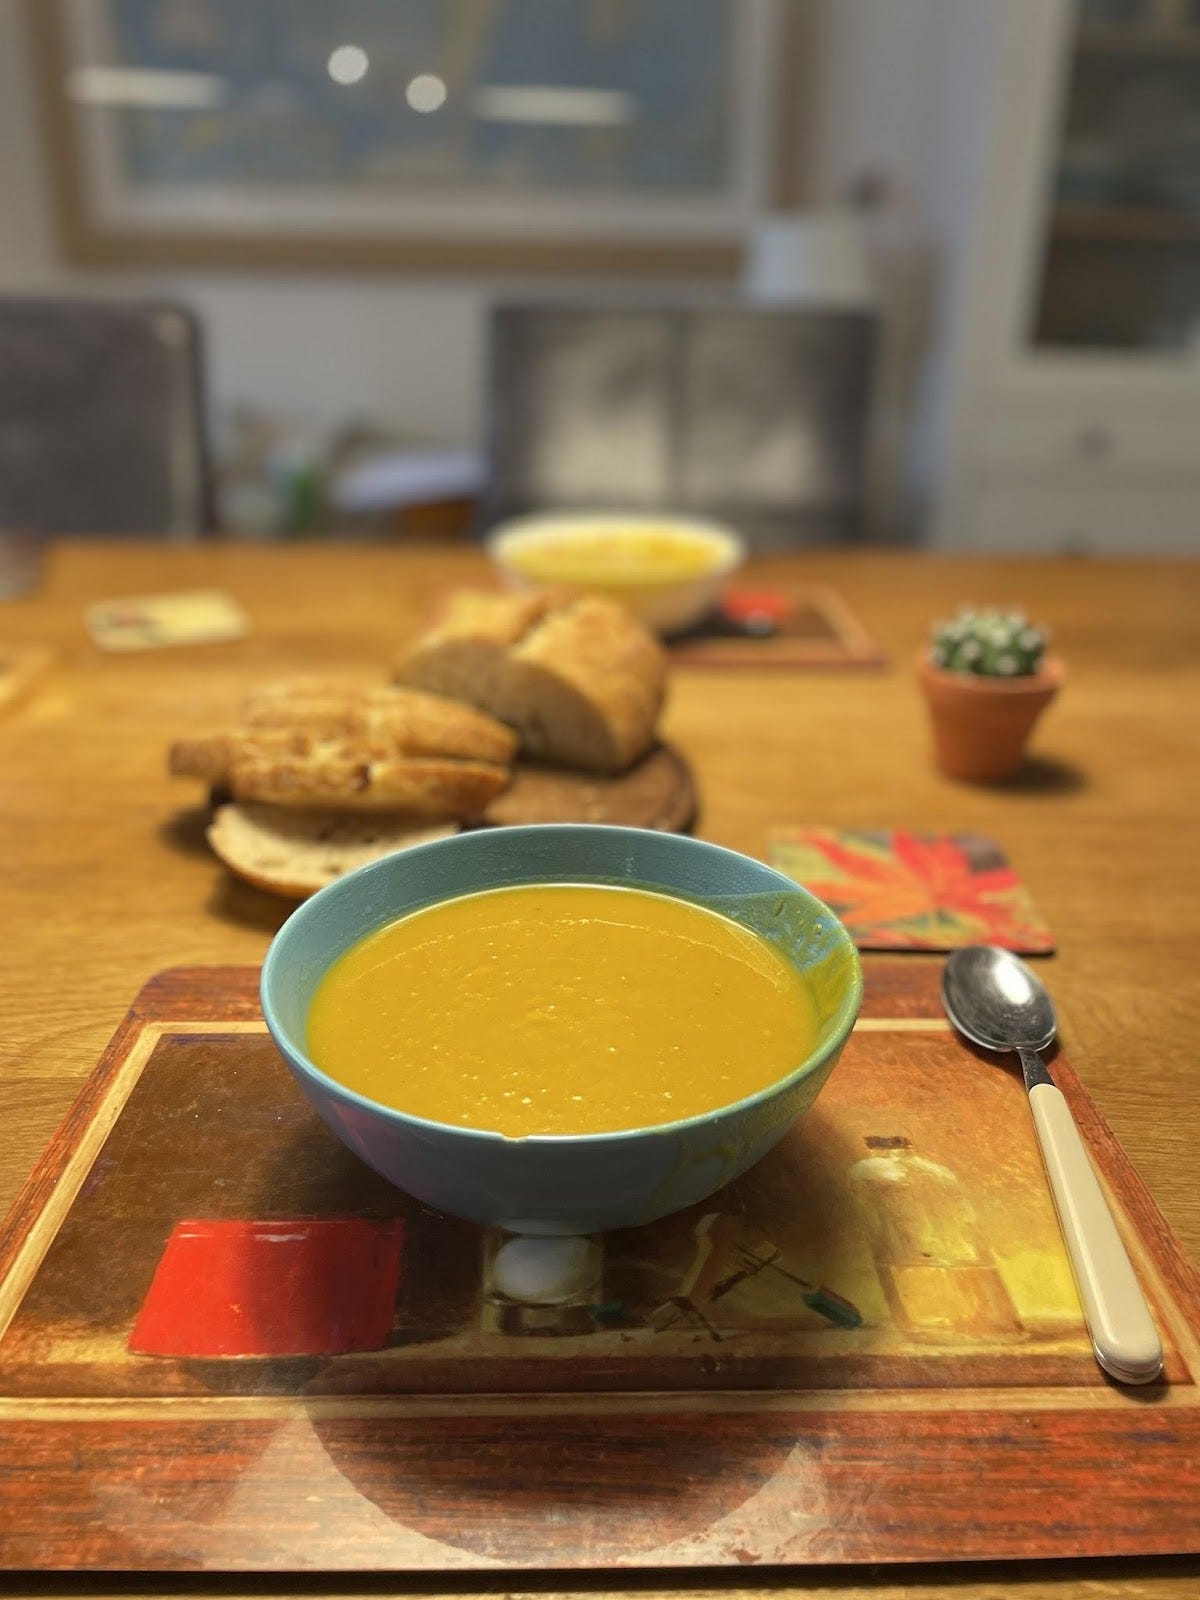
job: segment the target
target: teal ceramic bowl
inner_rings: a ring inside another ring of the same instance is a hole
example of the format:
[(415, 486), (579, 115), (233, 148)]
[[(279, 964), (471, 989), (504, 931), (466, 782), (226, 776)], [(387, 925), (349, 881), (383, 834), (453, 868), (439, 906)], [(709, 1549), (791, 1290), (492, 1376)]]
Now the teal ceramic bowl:
[[(301, 1089), (330, 1128), (350, 1149), (394, 1184), (432, 1207), (469, 1220), (525, 1233), (578, 1234), (643, 1224), (703, 1199), (756, 1163), (813, 1103), (836, 1063), (857, 1016), (861, 995), (861, 965), (848, 933), (826, 906), (758, 861), (686, 836), (583, 824), (538, 826), (474, 831), (409, 849), (348, 874), (301, 905), (280, 929), (262, 967), (261, 996), (265, 1020)], [(306, 1052), (306, 1017), (314, 990), (332, 963), (362, 937), (407, 913), (442, 900), (490, 888), (543, 882), (616, 883), (652, 889), (722, 911), (768, 938), (807, 976), (818, 1010), (818, 1045), (790, 1074), (755, 1095), (699, 1117), (604, 1135), (511, 1137), (412, 1117), (368, 1100), (320, 1071)]]

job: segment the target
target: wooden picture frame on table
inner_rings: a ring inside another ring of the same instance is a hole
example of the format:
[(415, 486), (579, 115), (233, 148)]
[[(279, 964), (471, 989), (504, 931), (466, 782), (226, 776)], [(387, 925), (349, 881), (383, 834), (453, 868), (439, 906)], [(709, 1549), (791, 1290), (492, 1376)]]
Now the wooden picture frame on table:
[[(130, 173), (129, 138), (120, 139), (116, 120), (131, 104), (105, 100), (104, 84), (132, 76), (150, 85), (168, 75), (153, 66), (114, 69), (113, 24), (123, 0), (27, 0), (27, 16), (62, 247), (67, 259), (86, 266), (339, 270), (461, 274), (539, 274), (735, 280), (748, 231), (762, 214), (797, 202), (807, 12), (799, 0), (708, 0), (710, 17), (724, 17), (733, 49), (726, 77), (723, 183), (693, 196), (649, 186), (582, 194), (580, 189), (467, 187), (436, 194), (398, 185), (372, 191), (360, 180), (283, 185), (258, 178), (172, 181)], [(148, 111), (139, 138), (153, 139), (153, 95), (133, 112)], [(202, 88), (203, 72), (180, 73), (190, 93)], [(467, 83), (471, 95), (513, 93)], [(194, 106), (179, 106), (184, 116), (207, 109), (199, 93)]]

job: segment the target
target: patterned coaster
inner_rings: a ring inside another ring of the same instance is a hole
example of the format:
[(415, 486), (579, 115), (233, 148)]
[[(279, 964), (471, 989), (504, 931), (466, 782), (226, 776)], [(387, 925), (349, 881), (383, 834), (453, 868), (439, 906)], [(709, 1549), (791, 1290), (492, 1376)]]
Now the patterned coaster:
[(993, 943), (1024, 954), (1045, 954), (1055, 949), (1052, 933), (996, 842), (982, 836), (917, 834), (900, 830), (840, 830), (825, 828), (790, 828), (773, 831), (769, 858), (774, 866), (824, 900), (844, 921), (860, 949), (944, 951), (976, 943)]

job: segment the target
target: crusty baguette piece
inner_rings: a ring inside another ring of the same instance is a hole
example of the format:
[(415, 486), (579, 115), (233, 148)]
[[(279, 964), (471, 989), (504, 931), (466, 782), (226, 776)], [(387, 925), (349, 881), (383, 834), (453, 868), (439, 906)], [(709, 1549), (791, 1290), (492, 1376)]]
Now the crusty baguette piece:
[(493, 704), (507, 704), (505, 667), (510, 651), (542, 620), (555, 598), (549, 594), (517, 595), (460, 589), (451, 595), (440, 621), (415, 644), (397, 665), (395, 676), (399, 682), (415, 684), (434, 693), (486, 708), (503, 721), (512, 721), (505, 712), (493, 709)]
[(651, 746), (665, 691), (666, 663), (662, 647), (626, 610), (606, 600), (589, 597), (547, 613), (539, 625), (526, 634), (511, 654), (519, 729), (531, 756), (609, 773), (625, 769)]
[(490, 763), (432, 757), (393, 756), (364, 750), (360, 742), (317, 742), (309, 753), (274, 755), (242, 749), (232, 757), (224, 781), (234, 799), (265, 802), (282, 807), (331, 807), (360, 812), (403, 811), (415, 817), (470, 819), (478, 816), (509, 782), (510, 769)]
[(221, 805), (206, 833), (216, 855), (238, 876), (262, 889), (294, 900), (306, 897), (353, 869), (413, 845), (455, 834), (457, 824), (417, 825), (410, 818), (393, 816), (366, 817), (342, 812), (290, 809), (254, 804)]
[(231, 757), (230, 740), (222, 734), (197, 738), (173, 741), (168, 751), (168, 768), (173, 776), (196, 778), (211, 785), (219, 785), (224, 782)]
[(519, 733), (523, 752), (535, 758), (585, 770), (609, 773), (624, 770), (650, 747), (664, 696), (667, 671), (664, 649), (622, 606), (598, 596), (573, 597), (556, 592), (516, 596), (465, 591), (454, 596), (440, 624), (419, 640), (397, 667), (397, 678), (406, 684), (467, 701), (511, 725)]
[(358, 811), (405, 811), (420, 817), (475, 818), (506, 785), (518, 741), (513, 729), (469, 706), (411, 689), (361, 686), (320, 679), (305, 679), (264, 687), (246, 702), (241, 725), (227, 732), (175, 741), (169, 754), (172, 773), (197, 778), (237, 799), (292, 807), (331, 806)]
[(229, 769), (236, 758), (252, 755), (261, 760), (309, 756), (314, 749), (314, 740), (303, 730), (273, 729), (222, 733), (174, 741), (169, 750), (169, 769), (173, 776), (194, 777), (215, 786), (227, 785)]
[(310, 678), (269, 684), (251, 695), (242, 708), (241, 723), (249, 729), (301, 728), (316, 738), (367, 736), (390, 742), (394, 754), (439, 755), (508, 764), (516, 754), (517, 738), (509, 727), (471, 706), (417, 690), (391, 686), (357, 685)]

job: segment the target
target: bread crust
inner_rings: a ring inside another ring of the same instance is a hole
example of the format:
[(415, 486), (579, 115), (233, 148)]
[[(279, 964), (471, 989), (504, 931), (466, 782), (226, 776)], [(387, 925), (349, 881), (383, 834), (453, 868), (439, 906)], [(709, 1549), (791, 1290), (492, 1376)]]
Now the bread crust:
[(508, 764), (516, 754), (517, 738), (511, 729), (470, 705), (410, 688), (343, 684), (319, 679), (297, 679), (266, 686), (247, 698), (240, 719), (245, 727), (258, 729), (301, 728), (317, 738), (369, 738), (387, 740), (396, 754), (450, 756)]
[(347, 685), (320, 679), (298, 679), (262, 688), (247, 700), (239, 727), (205, 737), (178, 740), (170, 747), (169, 766), (173, 774), (196, 778), (241, 800), (293, 807), (330, 806), (357, 812), (402, 811), (421, 818), (476, 818), (507, 784), (518, 738), (510, 728), (470, 706), (411, 689)]
[(226, 781), (233, 798), (287, 807), (329, 806), (357, 812), (402, 811), (416, 817), (469, 819), (478, 817), (509, 782), (509, 769), (494, 764), (429, 757), (390, 757), (367, 753), (356, 743), (340, 744), (330, 741), (302, 755), (263, 755), (249, 750), (235, 755), (227, 770)]
[(661, 645), (621, 605), (598, 596), (572, 596), (559, 591), (512, 595), (460, 591), (452, 598), (440, 623), (418, 641), (396, 667), (396, 677), (405, 684), (465, 700), (516, 728), (525, 754), (582, 770), (609, 773), (625, 770), (651, 747), (665, 695), (668, 665)]

